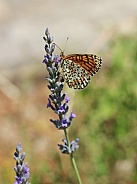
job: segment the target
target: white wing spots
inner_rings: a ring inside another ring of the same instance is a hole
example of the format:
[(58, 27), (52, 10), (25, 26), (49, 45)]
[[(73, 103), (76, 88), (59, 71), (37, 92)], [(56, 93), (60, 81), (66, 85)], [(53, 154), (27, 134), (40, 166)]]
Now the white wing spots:
[(79, 65), (78, 65), (72, 61), (67, 59), (62, 59), (61, 66), (63, 73), (63, 77), (66, 82), (70, 88), (79, 89), (84, 89), (90, 82), (90, 76), (84, 68), (83, 68)]

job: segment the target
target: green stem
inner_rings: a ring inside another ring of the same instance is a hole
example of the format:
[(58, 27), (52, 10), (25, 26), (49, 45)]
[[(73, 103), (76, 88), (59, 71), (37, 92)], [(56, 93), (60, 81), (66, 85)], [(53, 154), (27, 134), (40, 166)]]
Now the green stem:
[(82, 183), (78, 170), (75, 160), (73, 153), (70, 154), (70, 160), (71, 158), (72, 165), (76, 174), (78, 181), (79, 184), (83, 184)]
[[(73, 153), (70, 153), (70, 157), (73, 168), (77, 177), (78, 183), (81, 184), (82, 184), (82, 183), (79, 173), (75, 160)], [(70, 148), (70, 144), (68, 136), (66, 129), (64, 129), (64, 131), (67, 143)]]
[(64, 131), (67, 143), (70, 148), (70, 144), (68, 136), (66, 129), (64, 129)]

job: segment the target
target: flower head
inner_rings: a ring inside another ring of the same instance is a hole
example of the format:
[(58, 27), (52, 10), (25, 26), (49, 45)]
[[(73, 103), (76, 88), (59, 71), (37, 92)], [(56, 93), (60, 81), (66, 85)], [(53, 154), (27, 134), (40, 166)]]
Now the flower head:
[(49, 83), (48, 87), (51, 92), (48, 99), (47, 108), (51, 108), (59, 117), (59, 119), (57, 120), (51, 120), (53, 119), (49, 120), (56, 125), (55, 126), (59, 129), (61, 129), (68, 128), (70, 125), (72, 120), (75, 116), (72, 112), (70, 116), (67, 116), (67, 113), (69, 109), (68, 102), (69, 104), (70, 98), (65, 95), (67, 94), (62, 92), (64, 85), (64, 80), (60, 74), (59, 67), (60, 62), (60, 58), (56, 55), (53, 55), (53, 53), (55, 49), (55, 45), (53, 42), (53, 37), (51, 37), (48, 29), (45, 30), (45, 35), (44, 39), (46, 43), (45, 46), (46, 56), (45, 54), (43, 62), (46, 66), (47, 70), (49, 74), (49, 78), (48, 76), (46, 79)]
[(20, 153), (22, 149), (21, 145), (19, 142), (18, 145), (16, 147), (16, 152), (14, 154), (14, 158), (16, 161), (16, 167), (15, 165), (14, 169), (16, 173), (16, 177), (15, 175), (16, 182), (15, 180), (14, 184), (29, 184), (28, 181), (30, 177), (29, 168), (28, 169), (28, 164), (23, 162), (25, 158), (25, 153), (23, 152), (22, 154)]

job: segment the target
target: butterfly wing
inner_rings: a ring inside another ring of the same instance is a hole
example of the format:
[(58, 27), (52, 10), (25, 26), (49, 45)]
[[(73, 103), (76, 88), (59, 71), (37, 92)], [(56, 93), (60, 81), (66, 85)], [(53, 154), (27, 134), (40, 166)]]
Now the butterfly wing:
[(63, 73), (63, 77), (70, 88), (79, 89), (83, 89), (89, 84), (90, 80), (90, 76), (86, 71), (85, 69), (84, 69), (80, 66), (75, 63), (72, 60), (66, 59), (61, 63), (61, 65)]
[(100, 68), (102, 63), (102, 59), (99, 57), (95, 55), (90, 54), (71, 54), (73, 55), (63, 56), (62, 59), (61, 65), (63, 72), (63, 76), (66, 82), (70, 88), (79, 89), (84, 89), (90, 82), (90, 77), (97, 73)]
[(92, 76), (92, 75), (96, 74), (101, 67), (102, 63), (102, 58), (98, 57), (97, 55), (91, 54), (74, 54), (66, 56), (65, 55), (65, 59), (67, 59), (71, 60), (76, 63), (76, 64), (81, 66), (83, 68), (88, 72), (88, 74)]

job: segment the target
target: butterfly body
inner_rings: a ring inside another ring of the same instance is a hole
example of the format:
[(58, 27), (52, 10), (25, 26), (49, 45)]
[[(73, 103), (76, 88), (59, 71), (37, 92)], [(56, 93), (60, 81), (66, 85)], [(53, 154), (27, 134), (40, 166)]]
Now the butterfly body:
[(61, 66), (63, 74), (63, 77), (66, 82), (70, 88), (79, 89), (84, 89), (90, 82), (90, 78), (95, 74), (96, 74), (101, 67), (102, 63), (102, 59), (99, 57), (93, 54), (73, 54), (65, 56), (62, 51), (60, 58), (61, 56)]

